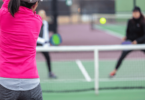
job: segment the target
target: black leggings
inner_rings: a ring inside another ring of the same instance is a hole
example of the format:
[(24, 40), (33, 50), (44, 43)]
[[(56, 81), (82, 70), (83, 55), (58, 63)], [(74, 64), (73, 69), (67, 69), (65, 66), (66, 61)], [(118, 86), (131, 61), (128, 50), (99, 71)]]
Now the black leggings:
[[(123, 51), (120, 58), (119, 59), (115, 68), (117, 70), (118, 70), (122, 62), (127, 55), (131, 52), (133, 51), (129, 50), (127, 51)], [(145, 50), (141, 50), (141, 51), (145, 53)]]
[(42, 54), (43, 54), (45, 58), (47, 63), (48, 71), (51, 72), (51, 60), (49, 54), (49, 52), (42, 52)]
[(42, 91), (40, 85), (40, 83), (38, 86), (31, 90), (25, 91), (18, 91), (10, 90), (6, 88), (1, 85), (0, 86), (0, 100), (43, 100), (42, 95)]

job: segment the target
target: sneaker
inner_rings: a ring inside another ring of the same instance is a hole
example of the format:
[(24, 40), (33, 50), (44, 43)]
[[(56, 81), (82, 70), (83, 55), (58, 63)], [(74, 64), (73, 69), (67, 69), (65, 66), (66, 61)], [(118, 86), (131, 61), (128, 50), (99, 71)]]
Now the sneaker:
[(117, 74), (115, 72), (111, 72), (109, 76), (111, 78), (112, 78)]
[(51, 72), (49, 74), (49, 78), (54, 79), (56, 79), (57, 78), (55, 74)]

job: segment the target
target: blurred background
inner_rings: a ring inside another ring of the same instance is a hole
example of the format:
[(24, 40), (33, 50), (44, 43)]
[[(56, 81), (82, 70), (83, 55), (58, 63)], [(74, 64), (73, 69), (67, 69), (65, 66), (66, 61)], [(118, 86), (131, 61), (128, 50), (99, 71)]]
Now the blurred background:
[[(115, 44), (119, 44), (120, 42), (119, 38), (124, 36), (125, 35), (127, 20), (131, 18), (132, 16), (132, 11), (135, 6), (139, 6), (142, 10), (144, 13), (145, 11), (144, 0), (44, 0), (44, 1), (40, 3), (38, 8), (37, 11), (41, 9), (45, 10), (48, 17), (50, 31), (53, 33), (57, 33), (61, 34), (62, 38), (63, 41), (61, 45), (100, 45)], [(106, 18), (107, 22), (105, 25), (100, 24), (100, 23), (99, 19), (103, 17)], [(106, 31), (111, 34), (106, 34)], [(104, 41), (102, 38), (100, 37), (104, 37)]]

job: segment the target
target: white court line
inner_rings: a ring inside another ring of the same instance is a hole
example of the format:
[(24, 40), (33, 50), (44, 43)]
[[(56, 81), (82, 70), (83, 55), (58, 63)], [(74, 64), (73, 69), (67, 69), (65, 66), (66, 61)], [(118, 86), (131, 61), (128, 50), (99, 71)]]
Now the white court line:
[(92, 80), (84, 67), (81, 61), (80, 60), (76, 60), (76, 62), (78, 66), (85, 78), (88, 82), (91, 82)]
[[(120, 81), (124, 82), (127, 81), (125, 82), (134, 81), (145, 81), (145, 78), (111, 78), (113, 79), (107, 78), (103, 78), (99, 79), (99, 82), (120, 82)], [(59, 79), (55, 80), (43, 80), (39, 83), (52, 83), (57, 82), (55, 83), (60, 82), (70, 83), (81, 82), (86, 82), (86, 80), (84, 79)], [(91, 78), (91, 82), (94, 82), (96, 80), (92, 79)]]
[(107, 29), (103, 29), (103, 28), (99, 26), (94, 26), (97, 28), (103, 31), (104, 31), (110, 35), (114, 36), (120, 39), (122, 39), (124, 37), (118, 33)]

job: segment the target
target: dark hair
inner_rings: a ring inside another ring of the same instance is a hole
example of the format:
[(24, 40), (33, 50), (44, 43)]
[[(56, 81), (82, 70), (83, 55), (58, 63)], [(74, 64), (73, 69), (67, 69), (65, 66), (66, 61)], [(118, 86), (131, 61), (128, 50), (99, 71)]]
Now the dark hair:
[(35, 4), (36, 4), (36, 2), (34, 3), (29, 3), (19, 0), (10, 0), (8, 7), (9, 11), (14, 18), (14, 14), (18, 11), (20, 6), (24, 6), (25, 7), (30, 8)]
[(137, 11), (142, 12), (140, 8), (141, 7), (136, 7), (138, 6), (134, 7), (133, 12)]
[[(140, 14), (140, 19), (139, 17), (140, 24), (145, 23), (145, 18), (140, 8), (141, 7), (135, 7), (133, 10), (133, 12), (139, 12)], [(133, 23), (135, 19), (133, 17), (132, 19)]]
[(145, 20), (145, 18), (143, 14), (141, 12), (140, 14), (141, 18), (140, 16), (141, 20), (141, 22), (144, 22)]
[(34, 4), (36, 4), (36, 2), (34, 3), (28, 3), (23, 1), (22, 0), (20, 5), (26, 7), (30, 9)]
[[(141, 12), (140, 14), (140, 18), (138, 19), (140, 24), (145, 23), (145, 18), (143, 14)], [(131, 19), (134, 24), (135, 19), (133, 18)]]

